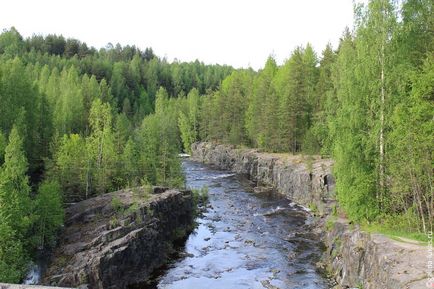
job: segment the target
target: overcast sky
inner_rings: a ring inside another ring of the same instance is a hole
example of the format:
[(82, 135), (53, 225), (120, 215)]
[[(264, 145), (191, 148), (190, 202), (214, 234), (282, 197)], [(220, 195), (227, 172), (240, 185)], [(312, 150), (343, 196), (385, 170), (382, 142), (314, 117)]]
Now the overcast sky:
[(183, 61), (190, 61), (198, 59), (206, 63), (228, 64), (237, 67), (246, 67), (261, 68), (270, 54), (275, 56), (280, 65), (295, 47), (310, 42), (319, 54), (329, 41), (336, 47), (345, 26), (352, 27), (353, 13), (353, 4), (352, 0), (177, 0), (124, 0), (120, 1), (80, 0), (70, 1), (48, 0), (29, 1), (19, 0), (0, 0), (0, 29), (15, 26), (23, 36), (54, 33), (78, 39), (98, 48), (103, 47), (108, 43), (133, 44), (141, 48), (152, 47), (158, 56), (165, 56), (170, 60), (176, 58)]

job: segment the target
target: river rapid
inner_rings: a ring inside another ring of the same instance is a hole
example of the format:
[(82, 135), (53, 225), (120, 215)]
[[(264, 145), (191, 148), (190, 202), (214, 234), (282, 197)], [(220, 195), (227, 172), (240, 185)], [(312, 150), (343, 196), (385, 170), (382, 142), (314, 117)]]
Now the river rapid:
[(306, 209), (296, 205), (287, 199), (272, 192), (253, 193), (254, 184), (242, 177), (195, 162), (184, 160), (183, 164), (188, 188), (201, 188), (205, 186), (209, 188), (209, 202), (205, 211), (197, 220), (197, 227), (187, 240), (178, 258), (171, 262), (160, 275), (156, 277), (153, 287), (161, 289), (175, 288), (180, 289), (213, 289), (238, 289), (249, 288), (290, 289), (329, 288), (327, 280), (316, 269), (315, 264), (322, 253), (321, 243), (315, 235), (311, 233), (310, 226), (312, 220)]
[[(328, 280), (319, 273), (315, 266), (322, 252), (321, 243), (316, 235), (311, 232), (312, 218), (305, 208), (298, 206), (282, 196), (272, 192), (253, 193), (254, 184), (242, 177), (226, 171), (218, 170), (206, 165), (188, 160), (183, 160), (183, 167), (186, 177), (187, 187), (194, 189), (208, 187), (209, 201), (200, 216), (196, 218), (197, 227), (180, 248), (177, 255), (166, 267), (161, 269), (149, 283), (132, 286), (136, 289), (293, 289), (314, 289), (330, 288)], [(39, 284), (43, 262), (36, 262), (30, 269), (23, 284)]]

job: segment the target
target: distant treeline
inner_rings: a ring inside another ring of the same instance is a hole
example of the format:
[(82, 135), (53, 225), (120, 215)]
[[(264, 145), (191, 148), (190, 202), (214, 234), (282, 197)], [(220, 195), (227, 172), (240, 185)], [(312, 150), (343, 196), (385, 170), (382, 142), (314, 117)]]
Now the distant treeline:
[(54, 35), (32, 37), (25, 39), (12, 27), (0, 35), (0, 282), (19, 282), (27, 268), (28, 261), (38, 249), (53, 245), (58, 228), (63, 224), (63, 204), (82, 200), (98, 194), (130, 186), (153, 184), (173, 186), (183, 186), (184, 178), (177, 155), (181, 149), (177, 116), (166, 108), (166, 103), (193, 90), (198, 94), (218, 89), (222, 80), (233, 71), (232, 67), (216, 65), (206, 65), (198, 61), (187, 63), (176, 62), (170, 63), (154, 55), (152, 49), (141, 50), (130, 46), (110, 45), (98, 51), (77, 40)]
[(182, 139), (186, 150), (198, 139), (215, 141), (260, 148), (266, 151), (312, 154), (318, 154), (335, 159), (334, 173), (337, 179), (337, 198), (345, 213), (353, 220), (379, 223), (380, 225), (395, 231), (424, 234), (432, 229), (434, 213), (434, 57), (434, 5), (432, 0), (406, 0), (398, 4), (394, 1), (382, 0), (371, 0), (367, 6), (356, 6), (354, 31), (345, 30), (336, 51), (329, 45), (323, 51), (321, 57), (317, 56), (310, 45), (296, 48), (282, 66), (278, 66), (271, 56), (267, 61), (264, 68), (257, 73), (247, 70), (237, 70), (225, 79), (219, 89), (198, 100), (194, 97), (189, 99), (190, 111), (179, 116)]
[(77, 40), (54, 35), (24, 38), (13, 28), (3, 31), (0, 38), (0, 281), (19, 282), (35, 249), (52, 244), (57, 230), (63, 222), (63, 203), (78, 201), (92, 196), (128, 186), (155, 184), (183, 186), (184, 179), (177, 153), (190, 150), (191, 143), (200, 140), (214, 141), (258, 148), (266, 151), (311, 154), (318, 154), (335, 159), (334, 173), (337, 180), (337, 197), (342, 211), (352, 220), (379, 224), (384, 227), (403, 232), (422, 233), (432, 230), (434, 211), (434, 153), (434, 13), (432, 0), (405, 0), (398, 4), (390, 0), (370, 0), (368, 6), (356, 6), (354, 29), (345, 31), (336, 50), (328, 45), (319, 57), (309, 44), (295, 48), (281, 67), (270, 56), (262, 70), (242, 69), (235, 70), (228, 66), (206, 65), (197, 61), (192, 63), (169, 62), (156, 56), (150, 48), (142, 51), (133, 46), (110, 45), (98, 51)]

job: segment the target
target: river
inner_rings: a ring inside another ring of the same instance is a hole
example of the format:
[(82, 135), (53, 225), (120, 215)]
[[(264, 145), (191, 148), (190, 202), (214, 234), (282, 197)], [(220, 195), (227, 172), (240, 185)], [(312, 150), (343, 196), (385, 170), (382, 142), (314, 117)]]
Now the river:
[(181, 253), (181, 257), (173, 261), (156, 280), (155, 288), (164, 289), (174, 288), (179, 289), (212, 289), (274, 288), (289, 289), (329, 288), (327, 280), (316, 271), (315, 264), (321, 254), (321, 245), (316, 236), (310, 233), (309, 226), (311, 218), (305, 209), (292, 203), (287, 199), (273, 193), (253, 193), (253, 185), (248, 180), (225, 171), (220, 171), (199, 163), (185, 160), (183, 166), (186, 176), (187, 186), (191, 188), (200, 188), (206, 185), (209, 189), (209, 203), (206, 210), (197, 220), (198, 227), (189, 237)]
[[(228, 172), (215, 169), (200, 163), (184, 160), (182, 165), (186, 175), (186, 180), (188, 188), (197, 188), (208, 187), (209, 202), (205, 210), (197, 219), (197, 227), (180, 249), (177, 257), (152, 280), (151, 284), (134, 286), (134, 288), (171, 289), (285, 289), (314, 289), (329, 288), (327, 280), (318, 273), (315, 267), (315, 263), (321, 255), (321, 244), (317, 237), (311, 233), (310, 226), (312, 219), (305, 209), (292, 203), (287, 199), (272, 192), (262, 193), (253, 193), (253, 184), (244, 178)], [(24, 283), (29, 284), (38, 284), (40, 277), (41, 261), (32, 267)]]

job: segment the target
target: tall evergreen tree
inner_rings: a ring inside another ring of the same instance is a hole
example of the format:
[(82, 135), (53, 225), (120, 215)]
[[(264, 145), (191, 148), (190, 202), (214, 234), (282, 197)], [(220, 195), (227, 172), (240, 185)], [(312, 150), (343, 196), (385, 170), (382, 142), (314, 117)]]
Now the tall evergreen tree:
[(275, 109), (276, 102), (273, 99), (272, 82), (277, 69), (276, 61), (271, 57), (269, 57), (263, 69), (254, 80), (252, 92), (248, 100), (248, 106), (246, 114), (246, 127), (249, 138), (253, 145), (261, 147), (269, 147), (269, 144), (273, 142), (272, 140), (267, 138), (266, 134), (275, 132), (272, 121), (267, 119), (276, 115), (275, 113), (272, 113), (272, 109)]

